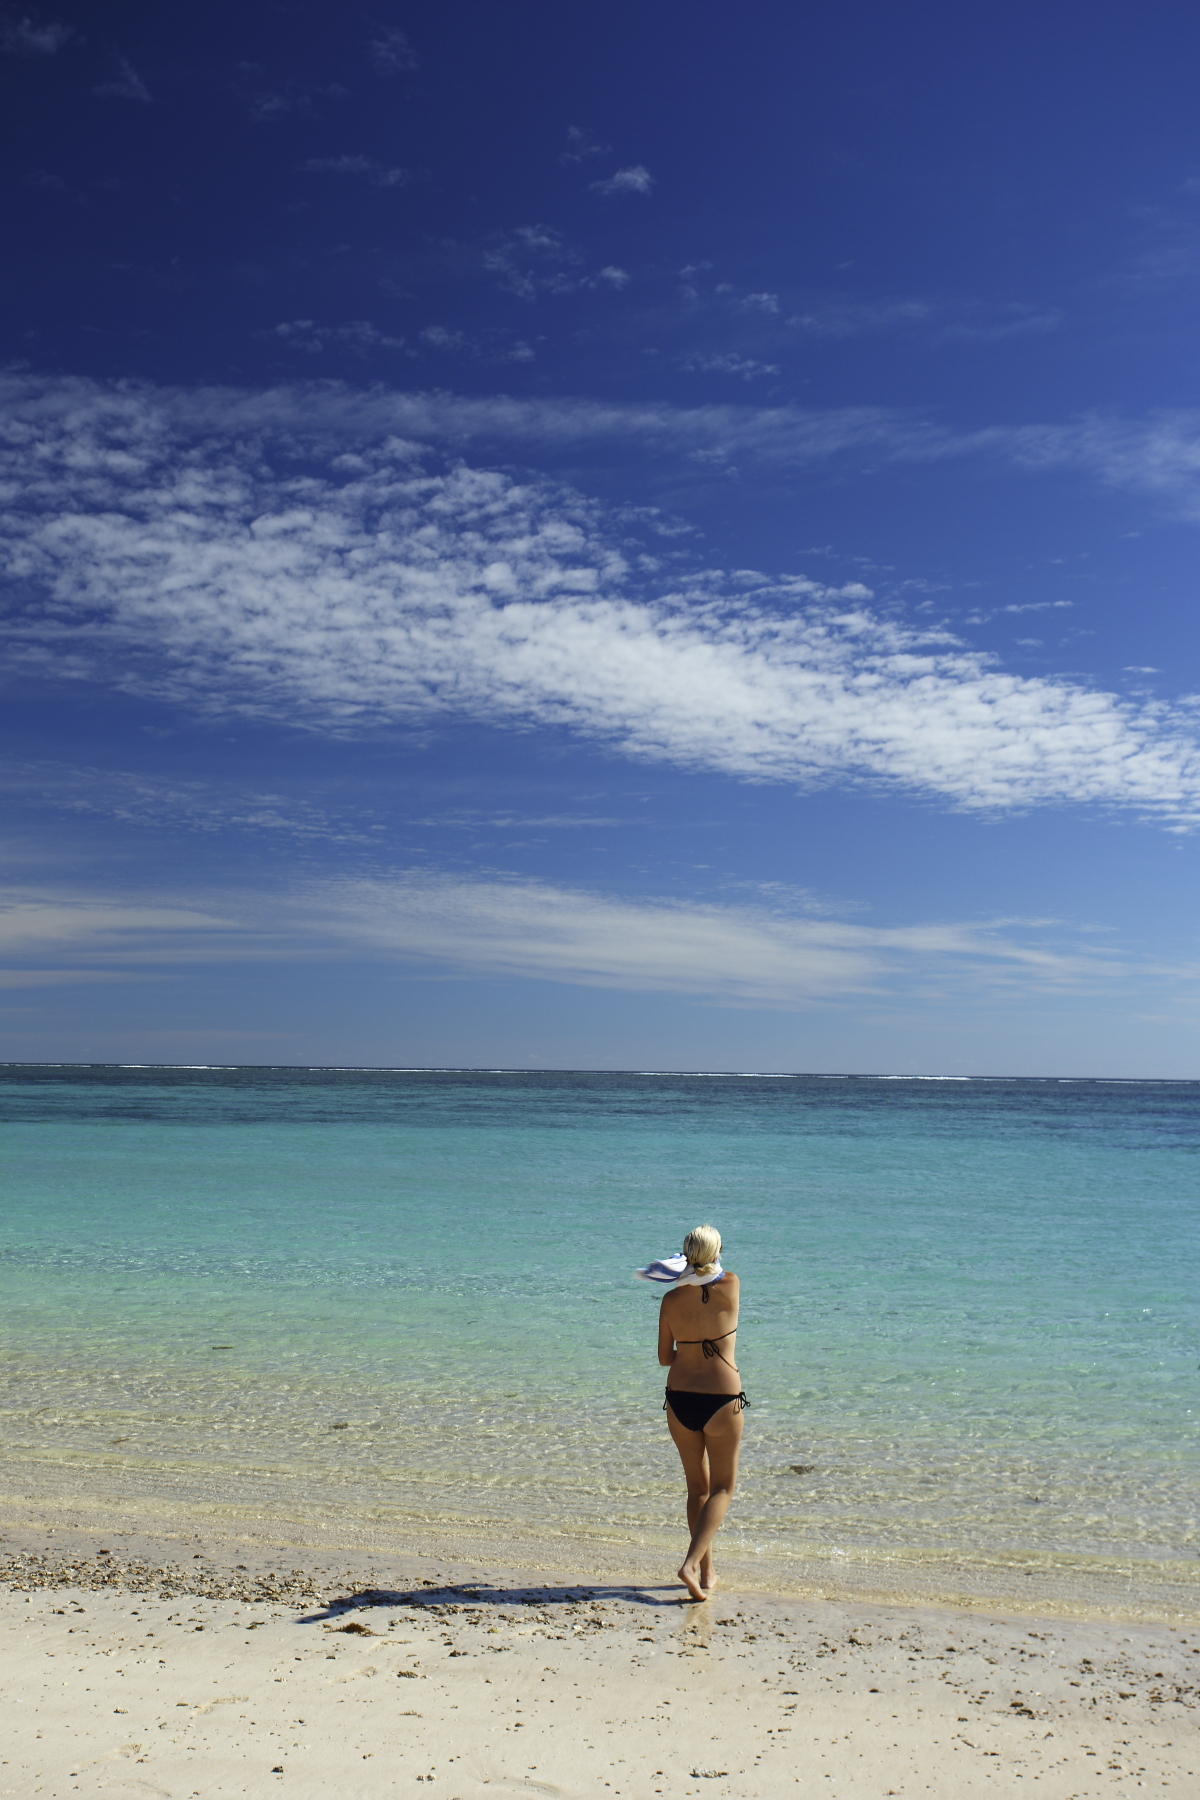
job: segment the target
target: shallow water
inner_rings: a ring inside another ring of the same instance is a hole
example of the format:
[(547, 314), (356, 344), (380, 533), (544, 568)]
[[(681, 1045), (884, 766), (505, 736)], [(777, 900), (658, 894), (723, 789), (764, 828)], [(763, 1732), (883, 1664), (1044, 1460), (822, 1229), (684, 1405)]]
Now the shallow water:
[(727, 1529), (729, 1545), (779, 1562), (820, 1553), (888, 1564), (949, 1554), (959, 1563), (1200, 1574), (1200, 1287), (1200, 1084), (497, 1073), (7, 1067), (0, 1071), (2, 1420), (11, 1460), (53, 1469), (247, 1494), (283, 1477), (359, 1511), (508, 1532), (590, 1533), (644, 1545), (678, 1535), (678, 1472), (660, 1414), (654, 1291), (629, 1279), (632, 1266), (676, 1249), (687, 1226), (711, 1217), (744, 1284), (739, 1364), (750, 1397), (742, 1484)]

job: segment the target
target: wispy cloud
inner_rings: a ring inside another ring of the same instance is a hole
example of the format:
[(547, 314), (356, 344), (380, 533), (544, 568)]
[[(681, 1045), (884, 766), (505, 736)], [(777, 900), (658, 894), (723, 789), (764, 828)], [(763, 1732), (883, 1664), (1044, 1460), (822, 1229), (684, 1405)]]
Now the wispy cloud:
[(1062, 325), (1062, 315), (1056, 310), (1018, 302), (995, 303), (968, 298), (904, 296), (863, 302), (850, 296), (827, 296), (797, 306), (795, 299), (769, 291), (746, 291), (727, 279), (713, 280), (714, 264), (703, 260), (680, 269), (680, 296), (690, 305), (760, 316), (762, 323), (777, 321), (780, 332), (832, 340), (886, 333), (916, 334), (931, 344), (988, 343), (1050, 332)]
[(935, 311), (930, 301), (913, 298), (879, 302), (856, 302), (848, 300), (826, 300), (788, 317), (786, 324), (817, 336), (839, 338), (904, 326), (927, 324)]
[(422, 329), (419, 335), (424, 342), (439, 350), (448, 351), (465, 350), (472, 342), (464, 332), (456, 328), (450, 328), (439, 325), (431, 325)]
[(500, 235), (484, 252), (484, 266), (496, 274), (502, 287), (524, 299), (533, 300), (539, 291), (558, 293), (570, 291), (578, 287), (582, 253), (553, 228), (531, 224)]
[[(867, 994), (883, 997), (913, 989), (1014, 997), (1051, 990), (1104, 991), (1130, 972), (1132, 965), (1096, 946), (1093, 935), (1044, 921), (938, 921), (899, 927), (873, 926), (758, 904), (715, 904), (617, 895), (504, 876), (469, 879), (406, 869), (388, 877), (334, 879), (264, 894), (230, 894), (199, 904), (182, 895), (145, 899), (25, 888), (0, 893), (0, 952), (16, 982), (215, 962), (365, 955), (443, 974), (546, 980), (600, 988), (699, 996), (727, 1005), (786, 1010)], [(1177, 981), (1196, 976), (1193, 970), (1156, 971)]]
[(422, 343), (434, 350), (448, 355), (463, 355), (491, 362), (525, 363), (535, 361), (536, 351), (522, 339), (514, 339), (511, 333), (490, 331), (481, 335), (469, 334), (459, 329), (433, 324), (422, 329), (418, 335)]
[(150, 91), (126, 57), (117, 57), (117, 70), (114, 76), (96, 86), (93, 90), (99, 96), (128, 100), (148, 104), (151, 100)]
[(630, 277), (624, 269), (611, 264), (595, 272), (585, 271), (583, 253), (552, 227), (531, 224), (499, 235), (483, 252), (484, 266), (496, 274), (501, 287), (523, 299), (534, 300), (540, 292), (559, 294), (606, 287), (618, 291), (628, 285)]
[(59, 969), (44, 969), (28, 968), (10, 969), (0, 968), (0, 990), (20, 990), (87, 983), (107, 982), (125, 979), (124, 973), (120, 971), (103, 971), (73, 968)]
[(344, 448), (394, 435), (457, 445), (469, 443), (556, 452), (573, 445), (604, 444), (684, 457), (709, 448), (785, 466), (802, 466), (848, 453), (922, 459), (1004, 449), (994, 432), (958, 438), (943, 427), (882, 409), (861, 407), (827, 411), (725, 404), (679, 407), (664, 402), (632, 403), (565, 398), (523, 400), (500, 394), (473, 398), (448, 393), (356, 388), (326, 381), (318, 387), (280, 385), (264, 389), (211, 387), (151, 389), (109, 387), (80, 378), (43, 379), (0, 372), (0, 417), (7, 416), (16, 434), (77, 414), (88, 430), (110, 417), (119, 433), (140, 434), (147, 420), (156, 420), (154, 431), (199, 438), (226, 433), (295, 433), (330, 447)]
[(361, 847), (377, 845), (382, 822), (362, 804), (333, 811), (291, 794), (115, 769), (50, 762), (25, 762), (0, 769), (0, 792), (11, 801), (153, 831), (178, 830), (209, 835), (234, 832), (305, 844), (319, 841)]
[(403, 31), (391, 26), (379, 29), (370, 41), (369, 50), (371, 61), (376, 73), (388, 77), (412, 71), (420, 66), (419, 59)]
[(519, 830), (572, 830), (637, 826), (649, 828), (652, 822), (645, 817), (609, 816), (581, 813), (528, 814), (515, 809), (489, 810), (474, 808), (452, 808), (447, 811), (414, 820), (414, 824), (473, 833)]
[(250, 118), (257, 123), (270, 124), (291, 115), (307, 115), (313, 113), (323, 100), (343, 100), (349, 97), (348, 90), (337, 83), (321, 85), (290, 81), (270, 86), (262, 80), (263, 72), (258, 64), (242, 64), (238, 71), (239, 83), (244, 89), (244, 102)]
[[(1138, 420), (1096, 414), (1067, 422), (954, 430), (910, 413), (865, 406), (815, 411), (789, 405), (676, 407), (662, 402), (612, 403), (572, 399), (519, 401), (503, 395), (475, 400), (446, 395), (351, 396), (329, 391), (322, 402), (320, 424), (332, 432), (396, 429), (435, 439), (521, 442), (549, 447), (603, 441), (733, 461), (742, 458), (795, 468), (868, 449), (875, 457), (900, 463), (988, 457), (1034, 472), (1063, 468), (1091, 473), (1106, 487), (1152, 494), (1177, 515), (1200, 522), (1200, 412), (1161, 412)], [(263, 423), (292, 414), (301, 425), (314, 403), (308, 396), (282, 394), (251, 397), (246, 409)], [(180, 412), (209, 418), (211, 405), (202, 395), (194, 407), (184, 395), (178, 403)], [(240, 410), (237, 396), (219, 402)]]
[(411, 174), (403, 168), (387, 166), (362, 154), (344, 154), (339, 156), (308, 159), (302, 166), (306, 173), (327, 173), (359, 178), (379, 187), (394, 188), (406, 185), (411, 181)]
[[(25, 178), (29, 185), (44, 192), (60, 195), (69, 195), (72, 191), (67, 182), (57, 175), (48, 170), (32, 170)], [(77, 201), (81, 197), (72, 195)]]
[(610, 177), (590, 183), (591, 190), (607, 195), (633, 193), (649, 196), (655, 179), (645, 167), (639, 164), (620, 169)]
[(738, 297), (737, 304), (740, 309), (747, 312), (757, 312), (773, 316), (779, 313), (779, 299), (777, 295), (767, 292), (752, 292)]
[(328, 349), (340, 349), (362, 356), (382, 349), (395, 351), (404, 348), (405, 339), (385, 334), (368, 321), (354, 320), (335, 327), (317, 325), (313, 320), (300, 319), (278, 323), (271, 333), (290, 348), (310, 354), (319, 354)]
[(834, 339), (894, 331), (919, 331), (941, 343), (955, 341), (986, 343), (1051, 332), (1063, 322), (1059, 311), (1016, 303), (994, 305), (972, 300), (901, 298), (867, 302), (846, 298), (823, 299), (788, 316), (786, 324), (811, 336)]
[(611, 154), (611, 147), (600, 142), (590, 129), (573, 126), (568, 127), (566, 148), (561, 152), (560, 159), (564, 164), (581, 162), (594, 156)]
[(682, 358), (682, 366), (689, 370), (733, 375), (748, 380), (764, 376), (779, 376), (782, 372), (781, 365), (768, 363), (730, 353), (694, 353)]
[(338, 385), (146, 390), (108, 389), (82, 378), (47, 379), (0, 373), (0, 400), (17, 434), (77, 410), (84, 419), (111, 415), (136, 434), (142, 415), (161, 421), (161, 428), (187, 436), (230, 431), (298, 433), (333, 448), (396, 435), (440, 443), (546, 452), (594, 443), (684, 458), (699, 456), (798, 468), (869, 452), (873, 462), (935, 462), (947, 459), (990, 458), (1034, 472), (1064, 468), (1089, 472), (1106, 486), (1149, 493), (1166, 502), (1174, 513), (1200, 521), (1200, 412), (1159, 413), (1139, 420), (1097, 415), (1071, 421), (957, 430), (911, 413), (865, 406), (820, 410), (794, 406), (715, 403), (686, 407), (663, 402), (610, 402), (576, 398), (518, 399), (502, 394), (474, 398), (452, 394), (354, 388)]
[(1040, 425), (984, 430), (973, 435), (972, 446), (981, 450), (993, 447), (1021, 465), (1036, 470), (1063, 467), (1081, 468), (1095, 473), (1107, 486), (1152, 492), (1164, 498), (1182, 515), (1200, 522), (1200, 412), (1162, 412), (1147, 419), (1131, 421), (1097, 415), (1064, 425)]
[(11, 54), (30, 56), (53, 56), (75, 35), (73, 27), (61, 22), (35, 21), (29, 17), (1, 16), (0, 21), (0, 49)]
[(319, 405), (284, 407), (287, 427), (273, 461), (270, 397), (259, 396), (256, 413), (188, 396), (192, 425), (149, 393), (67, 384), (8, 414), (3, 551), (14, 592), (9, 659), (31, 673), (99, 679), (188, 706), (355, 732), (388, 720), (459, 716), (502, 726), (567, 728), (636, 758), (756, 780), (895, 786), (969, 808), (1023, 807), (1048, 801), (1124, 805), (1179, 823), (1200, 817), (1200, 763), (1192, 715), (1058, 680), (1017, 676), (950, 636), (878, 612), (866, 588), (701, 569), (667, 581), (655, 556), (629, 543), (629, 525), (579, 495), (487, 469), (426, 467), (410, 437), (358, 434), (336, 446), (324, 441)]
[(56, 889), (10, 888), (0, 890), (0, 956), (7, 959), (88, 957), (101, 962), (143, 963), (211, 956), (215, 947), (219, 954), (234, 954), (234, 938), (248, 934), (245, 923), (184, 901), (149, 904), (143, 899), (86, 895)]
[(888, 928), (792, 914), (760, 905), (715, 905), (668, 899), (631, 899), (526, 880), (456, 879), (419, 872), (387, 880), (332, 882), (308, 897), (315, 919), (325, 914), (331, 927), (379, 951), (480, 973), (567, 981), (581, 985), (703, 995), (728, 1003), (787, 1009), (806, 1002), (887, 989), (916, 975), (957, 985), (1023, 987), (1102, 985), (1121, 970), (1115, 958), (1044, 924), (943, 922)]

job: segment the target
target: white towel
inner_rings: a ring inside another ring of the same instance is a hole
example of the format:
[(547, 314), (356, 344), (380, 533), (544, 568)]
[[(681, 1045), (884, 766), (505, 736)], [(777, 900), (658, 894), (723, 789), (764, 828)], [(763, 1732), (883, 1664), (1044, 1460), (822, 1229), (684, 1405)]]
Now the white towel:
[(724, 1272), (719, 1259), (710, 1272), (703, 1275), (697, 1273), (694, 1267), (681, 1252), (674, 1256), (654, 1262), (647, 1266), (634, 1271), (634, 1278), (674, 1287), (697, 1286), (707, 1285), (720, 1279)]

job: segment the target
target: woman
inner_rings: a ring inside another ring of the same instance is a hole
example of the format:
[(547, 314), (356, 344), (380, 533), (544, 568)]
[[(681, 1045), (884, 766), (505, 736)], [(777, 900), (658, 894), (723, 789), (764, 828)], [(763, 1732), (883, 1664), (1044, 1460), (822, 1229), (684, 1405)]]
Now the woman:
[(687, 1485), (687, 1520), (692, 1539), (678, 1575), (694, 1600), (704, 1601), (715, 1584), (711, 1545), (730, 1503), (735, 1485), (746, 1401), (736, 1366), (735, 1351), (740, 1289), (737, 1275), (720, 1269), (721, 1236), (711, 1225), (703, 1225), (688, 1233), (682, 1247), (688, 1266), (675, 1289), (664, 1296), (660, 1309), (658, 1361), (670, 1371), (664, 1405), (670, 1431), (682, 1462)]

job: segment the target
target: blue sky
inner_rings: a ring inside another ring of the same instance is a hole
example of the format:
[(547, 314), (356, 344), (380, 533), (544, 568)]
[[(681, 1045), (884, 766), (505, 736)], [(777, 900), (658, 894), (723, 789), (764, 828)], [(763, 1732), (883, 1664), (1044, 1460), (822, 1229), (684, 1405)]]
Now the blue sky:
[(1195, 568), (1200, 514), (1200, 128), (1193, 93), (1200, 20), (1188, 6), (683, 6), (217, 4), (198, 9), (76, 3), (0, 13), (5, 127), (2, 418), (5, 645), (0, 1051), (5, 1058), (1197, 1076), (1200, 1072), (1196, 898), (1200, 764)]

